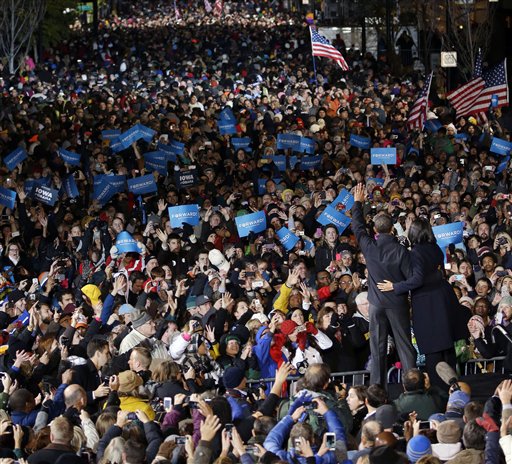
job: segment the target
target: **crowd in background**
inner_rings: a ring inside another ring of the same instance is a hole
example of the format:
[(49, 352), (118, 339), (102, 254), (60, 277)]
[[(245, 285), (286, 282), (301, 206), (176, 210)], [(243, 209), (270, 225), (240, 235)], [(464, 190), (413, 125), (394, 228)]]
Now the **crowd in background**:
[[(405, 120), (424, 83), (422, 75), (393, 76), (384, 58), (347, 50), (350, 72), (344, 72), (332, 61), (317, 58), (317, 75), (312, 70), (309, 31), (302, 19), (285, 12), (271, 14), (255, 3), (225, 3), (222, 17), (206, 14), (202, 5), (177, 17), (172, 2), (127, 2), (119, 16), (101, 23), (98, 37), (79, 32), (68, 41), (46, 51), (39, 64), (28, 58), (16, 76), (0, 67), (0, 153), (3, 159), (21, 146), (29, 156), (12, 170), (1, 164), (1, 187), (16, 192), (15, 208), (2, 206), (0, 221), (1, 275), (0, 315), (2, 370), (0, 454), (6, 462), (53, 463), (254, 462), (353, 463), (495, 463), (512, 459), (512, 439), (509, 433), (512, 385), (505, 380), (485, 405), (472, 401), (470, 385), (451, 389), (430, 371), (424, 374), (425, 352), (416, 342), (414, 320), (410, 336), (417, 352), (416, 367), (402, 373), (404, 393), (397, 399), (390, 399), (385, 384), (349, 385), (331, 380), (331, 373), (371, 369), (367, 265), (350, 225), (342, 233), (333, 223), (323, 226), (316, 220), (341, 190), (365, 184), (365, 196), (358, 202), (367, 231), (372, 235), (375, 217), (384, 212), (392, 218), (394, 235), (408, 248), (410, 227), (418, 219), (431, 226), (463, 221), (465, 241), (447, 250), (446, 277), (456, 297), (455, 307), (462, 330), (451, 336), (459, 367), (469, 360), (505, 355), (505, 370), (512, 370), (508, 332), (512, 330), (512, 283), (510, 170), (489, 147), (493, 136), (509, 140), (510, 132), (499, 108), (480, 124), (475, 117), (457, 117), (433, 87), (428, 119), (437, 123), (424, 131), (408, 131)], [(275, 142), (282, 132), (312, 138), (322, 163), (313, 170), (300, 170), (300, 163), (279, 171), (271, 156), (282, 154)], [(136, 177), (152, 173), (159, 190), (139, 197), (125, 188), (103, 203), (96, 198), (94, 184), (96, 175)], [(113, 152), (101, 132), (128, 129), (138, 123), (157, 131), (152, 141), (139, 140), (121, 152)], [(144, 155), (173, 140), (184, 143), (185, 149), (165, 175), (147, 168)], [(372, 146), (397, 148), (397, 165), (370, 165), (370, 151), (350, 145), (350, 134), (370, 138)], [(226, 107), (236, 118), (237, 137), (250, 137), (251, 150), (235, 149), (230, 136), (219, 134), (217, 118)], [(199, 204), (199, 225), (171, 228), (168, 206)], [(264, 210), (268, 228), (241, 238), (234, 218)], [(32, 188), (38, 184), (57, 190), (60, 196), (52, 207), (34, 199)], [(286, 250), (276, 233), (284, 226), (300, 238), (291, 250)], [(197, 171), (196, 185), (180, 189), (174, 172)], [(386, 356), (389, 367), (399, 361), (393, 336), (387, 338)], [(69, 165), (58, 150), (80, 153), (80, 163)], [(63, 184), (71, 175), (79, 192), (71, 197)], [(120, 244), (120, 236), (129, 239), (129, 249)], [(426, 318), (435, 333), (438, 321)]]

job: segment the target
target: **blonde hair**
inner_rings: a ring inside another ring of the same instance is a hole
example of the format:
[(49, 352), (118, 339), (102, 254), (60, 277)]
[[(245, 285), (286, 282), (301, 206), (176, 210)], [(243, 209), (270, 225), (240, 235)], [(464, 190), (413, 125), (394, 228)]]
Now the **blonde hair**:
[(99, 464), (122, 464), (122, 454), (124, 449), (125, 439), (121, 437), (116, 437), (112, 439), (105, 450), (104, 454)]

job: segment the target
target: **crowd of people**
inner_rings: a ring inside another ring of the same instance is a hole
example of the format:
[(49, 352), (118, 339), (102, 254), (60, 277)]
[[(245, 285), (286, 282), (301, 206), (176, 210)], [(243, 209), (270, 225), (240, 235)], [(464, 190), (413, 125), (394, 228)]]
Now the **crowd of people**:
[[(1, 379), (0, 462), (57, 463), (319, 463), (491, 463), (512, 462), (512, 381), (503, 381), (484, 405), (471, 399), (471, 385), (445, 381), (469, 360), (504, 356), (505, 371), (512, 372), (512, 295), (510, 170), (490, 148), (491, 137), (511, 138), (499, 108), (482, 124), (474, 117), (457, 117), (433, 82), (428, 119), (436, 123), (419, 132), (407, 129), (406, 119), (424, 83), (422, 75), (393, 76), (385, 58), (347, 50), (348, 73), (329, 60), (316, 58), (317, 73), (312, 70), (309, 31), (302, 18), (285, 11), (270, 11), (266, 2), (224, 2), (222, 16), (206, 12), (202, 3), (177, 14), (173, 0), (121, 2), (119, 15), (101, 22), (98, 36), (78, 29), (69, 40), (44, 52), (39, 64), (27, 57), (15, 76), (0, 64), (1, 225), (0, 328)], [(320, 162), (312, 169), (300, 168), (307, 155), (277, 148), (277, 135), (290, 133), (313, 139)], [(371, 165), (369, 150), (350, 144), (352, 135), (371, 139), (371, 147), (397, 147), (396, 165)], [(431, 227), (460, 221), (464, 224), (464, 241), (441, 251)], [(172, 227), (168, 207), (199, 204), (199, 224)], [(124, 133), (138, 123), (155, 132), (114, 151), (107, 133)], [(153, 169), (146, 156), (175, 142), (184, 148), (163, 171)], [(235, 219), (264, 210), (267, 228), (241, 235)], [(404, 394), (392, 399), (387, 391), (387, 368), (401, 365)], [(134, 194), (124, 182), (150, 174), (157, 185), (155, 192)], [(316, 221), (330, 205), (352, 222), (345, 228)], [(235, 134), (220, 134), (219, 125), (226, 108), (235, 118)], [(332, 373), (370, 371), (352, 378), (367, 381), (342, 383)], [(299, 240), (289, 249), (277, 233), (284, 227)], [(353, 206), (332, 203), (343, 189), (352, 193)], [(4, 160), (20, 148), (28, 155), (14, 166)], [(175, 173), (194, 173), (190, 186), (179, 184)], [(286, 155), (285, 170), (272, 162), (275, 155)], [(232, 137), (249, 138), (249, 146), (234, 145)], [(35, 193), (38, 187), (50, 193), (50, 201)], [(117, 185), (107, 198), (99, 190)], [(477, 363), (483, 374), (488, 364)]]

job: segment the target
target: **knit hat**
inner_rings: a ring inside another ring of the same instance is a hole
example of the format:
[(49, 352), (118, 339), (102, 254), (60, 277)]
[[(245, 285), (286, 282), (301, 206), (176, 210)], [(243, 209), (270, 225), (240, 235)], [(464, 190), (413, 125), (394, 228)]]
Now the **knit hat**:
[(96, 306), (99, 302), (101, 297), (101, 290), (95, 285), (89, 284), (84, 286), (81, 290), (84, 295), (91, 301), (92, 306)]
[(200, 295), (196, 297), (196, 301), (195, 302), (196, 306), (199, 306), (208, 303), (206, 302), (211, 302), (210, 298), (208, 296), (204, 295)]
[(463, 410), (465, 406), (470, 400), (470, 396), (466, 393), (462, 391), (458, 390), (451, 393), (449, 397), (447, 406), (447, 410)]
[(229, 389), (230, 388), (235, 388), (239, 386), (242, 382), (245, 376), (245, 371), (238, 367), (230, 367), (225, 370), (223, 377), (223, 382), (225, 387)]
[(396, 421), (398, 417), (398, 413), (394, 405), (387, 404), (382, 406), (378, 407), (375, 413), (375, 420), (381, 424), (383, 429), (387, 429), (391, 428)]
[(406, 453), (411, 463), (415, 463), (422, 457), (427, 455), (432, 454), (431, 444), (428, 438), (423, 435), (417, 435), (410, 440), (407, 445), (407, 449)]
[[(136, 313), (134, 314), (134, 319), (132, 322), (132, 327), (136, 329), (140, 327), (151, 320), (152, 320), (152, 317), (147, 312), (143, 312), (138, 314)], [(136, 317), (135, 314), (136, 314), (138, 315)]]
[(123, 393), (127, 393), (131, 392), (143, 384), (143, 379), (133, 371), (130, 370), (119, 373), (118, 377), (119, 381), (119, 392)]
[(197, 304), (196, 303), (196, 297), (194, 296), (189, 296), (186, 301), (186, 309), (189, 310), (196, 308)]
[(460, 428), (456, 421), (452, 420), (448, 420), (439, 424), (437, 428), (437, 438), (439, 443), (452, 444), (458, 443), (460, 441), (462, 433)]
[(130, 304), (126, 303), (122, 305), (121, 305), (119, 309), (118, 314), (121, 315), (130, 314), (137, 310), (137, 309)]
[(297, 327), (297, 325), (294, 321), (290, 320), (285, 320), (281, 325), (280, 329), (282, 334), (287, 335), (289, 335), (294, 332), (294, 331)]
[(369, 454), (369, 460), (370, 464), (398, 464), (402, 462), (400, 455), (392, 448), (388, 446), (378, 446), (380, 447), (373, 448)]
[(9, 303), (14, 304), (20, 300), (26, 297), (24, 292), (18, 289), (14, 289), (16, 290), (11, 291), (8, 296)]

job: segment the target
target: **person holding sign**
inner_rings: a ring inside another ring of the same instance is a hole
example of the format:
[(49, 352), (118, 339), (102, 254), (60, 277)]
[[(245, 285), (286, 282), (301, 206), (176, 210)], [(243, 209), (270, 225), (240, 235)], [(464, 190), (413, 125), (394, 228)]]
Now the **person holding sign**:
[(362, 206), (365, 199), (365, 189), (363, 184), (358, 184), (354, 191), (354, 204), (352, 208), (352, 229), (365, 258), (369, 275), (368, 282), (369, 290), (368, 299), (369, 303), (371, 364), (370, 371), (370, 383), (386, 384), (386, 366), (388, 327), (391, 327), (397, 350), (404, 370), (415, 367), (416, 354), (411, 342), (409, 308), (407, 296), (380, 292), (376, 284), (385, 280), (398, 281), (404, 280), (408, 277), (410, 269), (410, 262), (409, 253), (406, 248), (400, 245), (396, 238), (392, 235), (393, 227), (392, 217), (385, 213), (379, 213), (374, 218), (374, 231), (378, 238), (371, 237), (366, 229)]
[(426, 357), (426, 367), (431, 381), (441, 386), (445, 385), (437, 374), (435, 367), (439, 362), (444, 361), (455, 369), (456, 365), (456, 355), (454, 345), (455, 340), (469, 337), (467, 333), (461, 334), (456, 321), (460, 320), (459, 314), (462, 315), (456, 295), (448, 282), (444, 279), (444, 255), (437, 243), (431, 227), (427, 219), (420, 218), (414, 220), (409, 227), (408, 237), (412, 246), (411, 255), (411, 270), (407, 279), (396, 282), (386, 280), (377, 284), (381, 292), (394, 292), (396, 296), (407, 295), (411, 290), (412, 312), (412, 323), (419, 350)]

